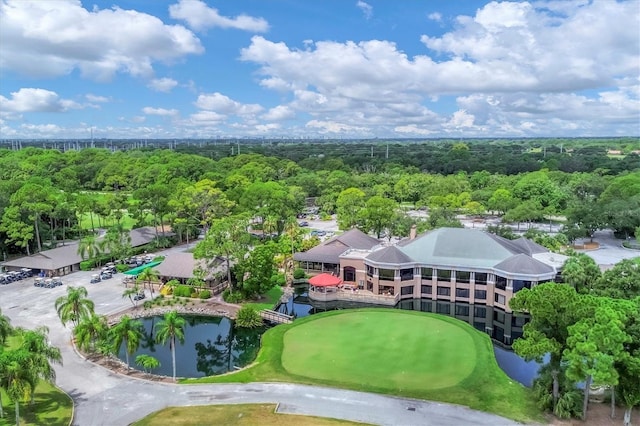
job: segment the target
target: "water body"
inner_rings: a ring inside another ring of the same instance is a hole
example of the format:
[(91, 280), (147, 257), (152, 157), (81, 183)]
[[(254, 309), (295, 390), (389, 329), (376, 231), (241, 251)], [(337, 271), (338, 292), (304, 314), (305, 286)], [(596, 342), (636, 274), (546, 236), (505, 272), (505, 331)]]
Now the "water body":
[[(509, 347), (515, 339), (522, 336), (522, 328), (528, 319), (526, 316), (510, 314), (500, 309), (484, 305), (475, 305), (426, 299), (401, 300), (395, 307), (396, 309), (413, 310), (435, 313), (452, 317), (467, 322), (480, 331), (487, 333), (492, 339), (495, 354), (498, 364), (509, 377), (526, 386), (531, 386), (541, 365), (533, 361), (527, 362), (512, 351)], [(303, 285), (296, 289), (295, 295), (285, 303), (281, 303), (276, 309), (280, 312), (297, 317), (301, 317), (332, 310), (349, 309), (376, 306), (359, 303), (341, 302), (320, 302), (312, 301), (308, 298), (307, 290)]]
[[(187, 323), (184, 334), (185, 338), (184, 343), (176, 343), (176, 376), (194, 378), (221, 374), (249, 364), (256, 358), (260, 345), (260, 338), (265, 329), (247, 329), (234, 326), (233, 321), (224, 317), (185, 316)], [(156, 342), (156, 324), (162, 320), (161, 316), (140, 319), (144, 328), (144, 336), (137, 352), (129, 357), (132, 368), (143, 369), (135, 365), (135, 358), (139, 355), (144, 354), (152, 356), (160, 361), (161, 366), (151, 372), (159, 375), (172, 376), (172, 359), (168, 341), (164, 346)], [(125, 361), (124, 345), (117, 357)]]

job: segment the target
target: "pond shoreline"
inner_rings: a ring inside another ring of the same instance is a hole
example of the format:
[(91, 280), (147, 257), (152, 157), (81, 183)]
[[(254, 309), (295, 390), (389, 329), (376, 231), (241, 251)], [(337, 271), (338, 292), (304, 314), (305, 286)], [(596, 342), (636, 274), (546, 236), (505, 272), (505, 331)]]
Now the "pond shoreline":
[[(155, 316), (161, 316), (169, 312), (174, 311), (183, 315), (209, 316), (226, 317), (234, 320), (240, 307), (239, 305), (231, 304), (215, 299), (204, 300), (196, 299), (191, 299), (197, 303), (187, 305), (157, 306), (150, 308), (145, 308), (141, 305), (136, 307), (130, 307), (107, 317), (109, 326), (115, 325), (124, 315), (128, 315), (134, 319), (145, 318)], [(176, 380), (169, 376), (165, 376), (149, 373), (139, 370), (135, 367), (128, 368), (125, 362), (112, 355), (89, 354), (81, 351), (75, 343), (75, 339), (72, 339), (73, 346), (77, 354), (93, 363), (109, 370), (117, 374), (133, 378), (155, 382), (170, 383), (176, 383), (184, 378), (176, 376)]]

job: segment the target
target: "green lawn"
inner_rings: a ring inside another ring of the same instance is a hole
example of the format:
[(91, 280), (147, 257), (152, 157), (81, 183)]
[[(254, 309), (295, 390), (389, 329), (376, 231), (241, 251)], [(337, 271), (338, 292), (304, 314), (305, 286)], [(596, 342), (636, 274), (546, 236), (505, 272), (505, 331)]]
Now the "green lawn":
[(261, 349), (255, 363), (247, 369), (224, 375), (183, 381), (186, 383), (276, 381), (323, 385), (349, 389), (454, 403), (497, 414), (523, 422), (542, 421), (542, 415), (536, 407), (529, 390), (509, 378), (497, 365), (490, 338), (464, 322), (435, 314), (391, 309), (369, 308), (357, 310), (327, 312), (299, 319), (292, 324), (280, 325), (269, 330), (263, 336)]
[(169, 426), (214, 425), (237, 426), (298, 426), (302, 425), (311, 426), (361, 425), (363, 424), (340, 420), (316, 417), (275, 413), (275, 404), (239, 404), (237, 405), (219, 405), (184, 407), (170, 407), (156, 412), (133, 424), (135, 426)]
[(391, 392), (398, 390), (416, 392), (426, 388), (436, 389), (454, 386), (470, 375), (476, 366), (477, 358), (476, 348), (471, 335), (463, 328), (455, 324), (424, 316), (405, 315), (379, 310), (371, 312), (352, 312), (328, 317), (293, 328), (285, 333), (282, 365), (289, 373), (323, 380), (348, 382), (352, 385), (361, 384), (385, 389)]
[(283, 293), (282, 287), (278, 286), (275, 286), (266, 293), (263, 298), (258, 301), (250, 302), (243, 303), (243, 305), (248, 305), (259, 311), (265, 309), (273, 309), (275, 305), (279, 300)]

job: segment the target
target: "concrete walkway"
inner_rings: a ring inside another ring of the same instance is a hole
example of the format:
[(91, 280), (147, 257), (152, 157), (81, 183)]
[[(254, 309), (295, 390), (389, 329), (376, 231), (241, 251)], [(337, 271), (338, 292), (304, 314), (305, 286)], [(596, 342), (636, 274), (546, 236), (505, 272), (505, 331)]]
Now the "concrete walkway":
[(54, 299), (65, 294), (67, 285), (85, 285), (96, 304), (96, 312), (100, 314), (113, 314), (131, 306), (129, 301), (121, 296), (124, 289), (120, 276), (98, 284), (88, 284), (90, 272), (78, 272), (63, 278), (66, 285), (52, 289), (35, 288), (30, 280), (0, 287), (0, 310), (11, 319), (12, 325), (31, 328), (41, 325), (49, 326), (51, 343), (61, 349), (64, 365), (56, 367), (58, 385), (72, 397), (75, 403), (74, 425), (85, 426), (124, 426), (166, 406), (249, 403), (277, 403), (280, 412), (330, 417), (383, 425), (510, 425), (517, 424), (507, 419), (459, 406), (329, 388), (279, 383), (192, 385), (178, 385), (144, 381), (117, 374), (82, 358), (75, 351), (70, 341), (71, 331), (61, 325), (54, 309)]

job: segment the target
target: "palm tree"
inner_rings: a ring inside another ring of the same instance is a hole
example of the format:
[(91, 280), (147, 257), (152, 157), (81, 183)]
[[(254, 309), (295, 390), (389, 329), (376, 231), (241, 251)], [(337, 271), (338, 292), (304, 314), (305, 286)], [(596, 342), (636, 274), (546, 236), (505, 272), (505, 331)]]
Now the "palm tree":
[(164, 319), (159, 322), (156, 326), (158, 328), (156, 338), (158, 342), (164, 345), (168, 339), (172, 356), (172, 363), (173, 379), (176, 380), (176, 363), (175, 352), (176, 338), (181, 342), (179, 343), (184, 343), (184, 330), (186, 323), (185, 319), (178, 315), (176, 311), (170, 311), (164, 315)]
[(0, 351), (0, 358), (0, 388), (4, 389), (9, 397), (15, 404), (15, 424), (18, 425), (20, 420), (19, 407), (20, 400), (24, 400), (30, 391), (29, 380), (31, 374), (28, 370), (28, 366), (23, 362), (27, 357), (24, 350), (13, 350), (11, 351)]
[(95, 351), (98, 343), (106, 338), (109, 329), (106, 318), (107, 317), (93, 313), (89, 316), (83, 317), (73, 331), (76, 342), (80, 350), (91, 352)]
[(54, 363), (62, 365), (62, 357), (60, 349), (49, 344), (48, 339), (48, 335), (49, 329), (45, 326), (41, 326), (34, 330), (21, 331), (22, 342), (20, 349), (27, 351), (30, 355), (25, 361), (28, 365), (30, 376), (29, 384), (30, 386), (31, 404), (32, 404), (36, 386), (41, 379), (51, 383), (55, 383), (56, 374), (51, 364)]
[(6, 341), (7, 337), (9, 337), (12, 333), (13, 329), (10, 323), (10, 321), (8, 317), (2, 314), (2, 312), (0, 309), (0, 345), (4, 345)]
[(136, 307), (137, 309), (138, 300), (135, 296), (139, 293), (139, 288), (137, 284), (137, 282), (133, 287), (125, 289), (122, 295), (122, 298), (126, 298), (128, 297), (135, 309)]
[(150, 286), (151, 298), (153, 298), (153, 287), (151, 283), (159, 281), (159, 277), (157, 272), (151, 268), (146, 268), (142, 270), (138, 276), (137, 280), (143, 282), (143, 288), (146, 288), (146, 284)]
[(119, 353), (123, 343), (124, 343), (126, 349), (125, 352), (127, 367), (130, 370), (129, 355), (134, 353), (138, 348), (143, 335), (141, 321), (133, 320), (127, 315), (125, 315), (120, 319), (119, 323), (110, 330), (113, 343), (113, 348), (115, 353)]
[(100, 243), (97, 236), (92, 234), (81, 239), (78, 245), (78, 250), (77, 252), (81, 257), (84, 260), (93, 258), (100, 254)]
[(85, 287), (77, 287), (69, 286), (67, 289), (67, 296), (61, 296), (56, 300), (55, 305), (58, 315), (64, 326), (69, 320), (73, 322), (74, 326), (77, 326), (82, 317), (89, 316), (94, 312), (94, 302), (87, 298), (88, 293)]
[(148, 373), (152, 370), (161, 366), (160, 362), (154, 357), (146, 354), (142, 354), (137, 356), (135, 360), (136, 364), (140, 366)]

